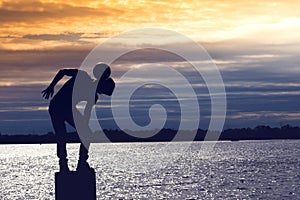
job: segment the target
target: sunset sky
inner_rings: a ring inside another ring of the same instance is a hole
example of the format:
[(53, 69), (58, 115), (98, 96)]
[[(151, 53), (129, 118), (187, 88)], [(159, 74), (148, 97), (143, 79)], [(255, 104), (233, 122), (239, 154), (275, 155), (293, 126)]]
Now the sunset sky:
[[(279, 126), (283, 124), (300, 125), (300, 11), (300, 1), (270, 1), (266, 0), (256, 1), (140, 1), (74, 1), (70, 0), (60, 1), (29, 1), (1, 1), (0, 6), (0, 106), (0, 133), (41, 133), (52, 131), (50, 120), (47, 110), (48, 101), (42, 99), (40, 93), (50, 82), (55, 73), (61, 68), (78, 68), (85, 57), (96, 45), (113, 36), (132, 29), (153, 27), (174, 30), (189, 37), (206, 49), (218, 67), (223, 77), (227, 95), (228, 108), (225, 128), (234, 127), (253, 127), (261, 125)], [(118, 81), (118, 72), (124, 68), (113, 68), (112, 76)], [(114, 128), (113, 123), (108, 119), (104, 126)], [(170, 127), (175, 127), (176, 120), (170, 123)], [(179, 113), (175, 112), (174, 117)], [(203, 123), (205, 129), (205, 119)]]

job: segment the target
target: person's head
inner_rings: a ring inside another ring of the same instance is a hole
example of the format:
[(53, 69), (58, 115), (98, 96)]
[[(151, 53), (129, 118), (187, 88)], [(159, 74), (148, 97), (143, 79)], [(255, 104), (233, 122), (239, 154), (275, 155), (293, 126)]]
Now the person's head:
[(105, 94), (106, 95), (111, 96), (113, 92), (115, 87), (115, 83), (112, 78), (110, 78), (103, 80), (99, 80), (97, 88), (97, 93), (101, 94)]
[(93, 73), (95, 77), (98, 81), (97, 89), (97, 93), (106, 95), (111, 96), (115, 87), (115, 83), (112, 78), (109, 78), (111, 71), (109, 66), (103, 63), (99, 63), (97, 64), (96, 64), (93, 70)]
[(97, 63), (93, 69), (93, 73), (94, 77), (98, 80), (104, 79), (104, 80), (108, 78), (109, 78), (110, 74), (111, 74), (111, 70), (109, 66), (107, 64), (101, 63)]

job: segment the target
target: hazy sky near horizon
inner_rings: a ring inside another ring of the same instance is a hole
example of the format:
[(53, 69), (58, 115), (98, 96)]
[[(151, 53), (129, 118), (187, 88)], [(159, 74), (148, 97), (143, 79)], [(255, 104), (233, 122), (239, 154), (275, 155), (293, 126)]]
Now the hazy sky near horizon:
[[(78, 68), (85, 57), (96, 45), (118, 34), (132, 29), (153, 27), (170, 29), (185, 35), (204, 47), (217, 65), (222, 75), (226, 89), (228, 108), (225, 128), (232, 127), (252, 127), (261, 124), (275, 126), (282, 124), (300, 125), (300, 55), (300, 3), (296, 1), (271, 1), (267, 0), (257, 1), (141, 1), (84, 1), (64, 0), (42, 1), (44, 0), (14, 1), (9, 0), (0, 2), (0, 17), (1, 21), (0, 36), (0, 132), (7, 133), (27, 133), (52, 131), (50, 120), (47, 110), (48, 101), (42, 99), (40, 93), (49, 83), (59, 68)], [(172, 101), (169, 105), (172, 120), (167, 124), (171, 127), (176, 127), (179, 114), (176, 101)], [(127, 69), (120, 65), (115, 65), (112, 74), (116, 81)], [(141, 110), (141, 104), (135, 112), (143, 125), (148, 119), (141, 118), (145, 115)], [(114, 127), (110, 117), (103, 115), (105, 127)], [(203, 99), (204, 114), (209, 114), (209, 99)], [(205, 89), (195, 88), (196, 92), (205, 96)], [(150, 94), (155, 98), (156, 91), (147, 90), (146, 94)], [(204, 115), (203, 123), (204, 129), (208, 119)], [(138, 61), (142, 64), (142, 60), (132, 60), (133, 65)], [(191, 76), (187, 70), (186, 76)]]

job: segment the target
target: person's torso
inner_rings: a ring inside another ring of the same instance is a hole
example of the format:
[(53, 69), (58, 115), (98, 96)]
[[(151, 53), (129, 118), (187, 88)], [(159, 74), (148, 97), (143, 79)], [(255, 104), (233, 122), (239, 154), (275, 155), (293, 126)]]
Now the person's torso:
[(74, 105), (76, 106), (79, 102), (83, 101), (95, 103), (97, 99), (97, 95), (94, 81), (91, 78), (86, 72), (82, 71), (78, 71), (77, 75), (69, 79), (61, 88), (56, 94), (51, 101), (54, 103), (58, 103), (58, 104), (66, 106), (71, 107)]

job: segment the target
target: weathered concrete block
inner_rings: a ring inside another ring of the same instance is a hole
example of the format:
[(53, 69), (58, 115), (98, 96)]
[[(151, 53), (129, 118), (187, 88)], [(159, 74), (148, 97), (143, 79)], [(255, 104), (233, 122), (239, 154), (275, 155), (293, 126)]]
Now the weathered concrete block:
[(56, 200), (96, 200), (96, 182), (95, 173), (94, 169), (90, 168), (90, 169), (82, 171), (81, 171), (59, 172), (55, 173), (55, 196)]

